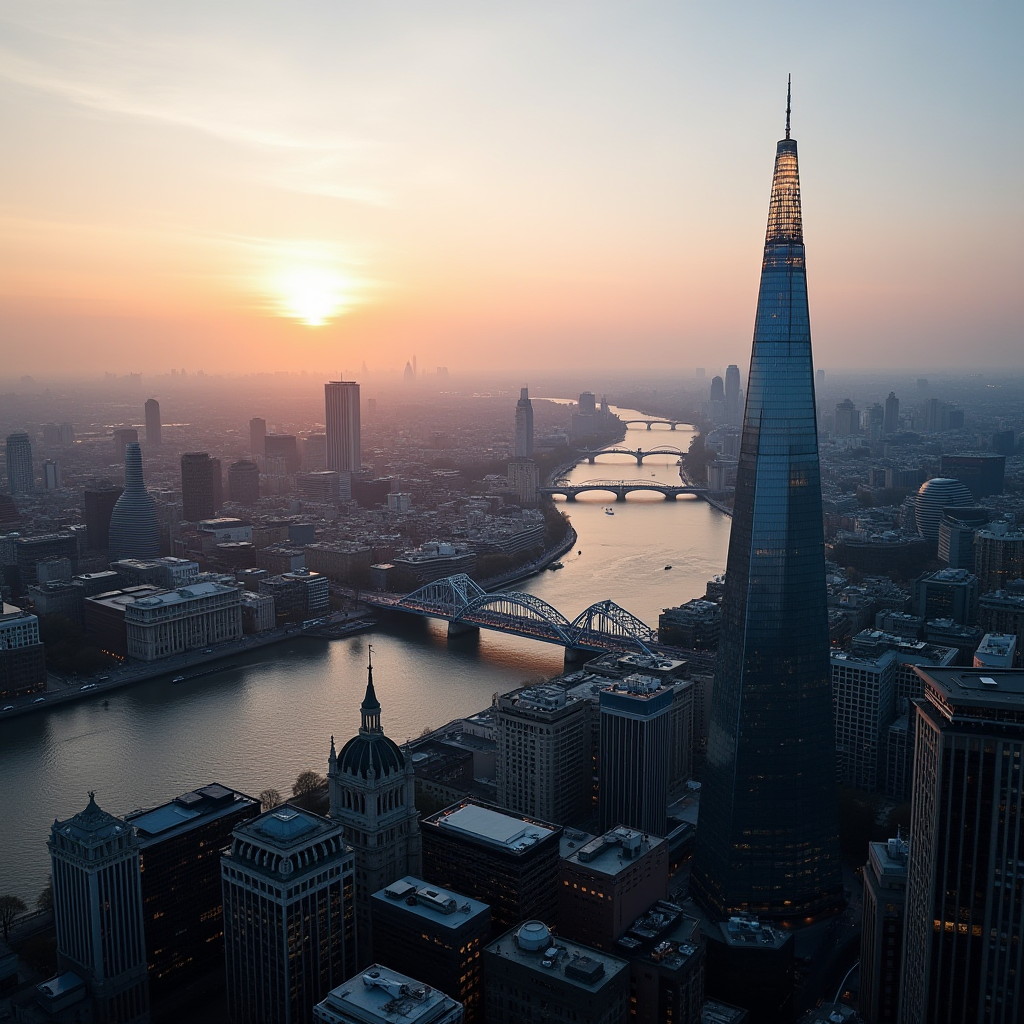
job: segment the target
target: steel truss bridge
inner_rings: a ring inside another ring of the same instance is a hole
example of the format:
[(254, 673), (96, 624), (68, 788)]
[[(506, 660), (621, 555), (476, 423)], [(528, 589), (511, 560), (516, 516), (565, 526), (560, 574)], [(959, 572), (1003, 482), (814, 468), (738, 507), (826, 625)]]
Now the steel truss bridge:
[(704, 495), (707, 489), (688, 485), (677, 485), (661, 483), (656, 480), (639, 480), (591, 480), (574, 483), (562, 480), (551, 486), (539, 488), (539, 493), (550, 496), (563, 495), (569, 503), (575, 501), (579, 494), (590, 491), (604, 491), (613, 493), (617, 502), (625, 502), (627, 494), (636, 491), (647, 491), (661, 493), (667, 500), (674, 501), (681, 495)]
[(645, 451), (640, 448), (634, 450), (619, 446), (611, 446), (595, 450), (585, 450), (580, 452), (581, 456), (585, 456), (590, 464), (594, 464), (597, 456), (604, 454), (615, 454), (628, 455), (635, 458), (638, 466), (643, 464), (643, 460), (648, 456), (666, 455), (681, 458), (685, 453), (679, 447), (666, 445), (653, 448)]
[(571, 621), (553, 606), (533, 594), (511, 591), (487, 592), (466, 574), (461, 574), (431, 582), (406, 596), (377, 594), (362, 596), (365, 602), (382, 609), (448, 620), (450, 635), (485, 628), (560, 645), (571, 651), (605, 652), (628, 649), (651, 655), (664, 648), (658, 642), (657, 632), (637, 617), (610, 600), (594, 603)]
[(637, 424), (645, 424), (648, 430), (652, 430), (654, 425), (668, 425), (672, 431), (675, 431), (677, 426), (691, 426), (690, 421), (679, 421), (656, 418), (641, 418), (621, 421), (627, 426)]

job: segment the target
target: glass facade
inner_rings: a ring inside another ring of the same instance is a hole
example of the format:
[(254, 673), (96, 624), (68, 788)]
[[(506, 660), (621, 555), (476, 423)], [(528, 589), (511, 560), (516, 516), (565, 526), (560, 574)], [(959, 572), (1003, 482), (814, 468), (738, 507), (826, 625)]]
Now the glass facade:
[(815, 402), (796, 142), (788, 138), (778, 142), (747, 389), (708, 746), (693, 874), (693, 892), (714, 917), (742, 911), (796, 921), (837, 907), (843, 899), (839, 852), (822, 515)]

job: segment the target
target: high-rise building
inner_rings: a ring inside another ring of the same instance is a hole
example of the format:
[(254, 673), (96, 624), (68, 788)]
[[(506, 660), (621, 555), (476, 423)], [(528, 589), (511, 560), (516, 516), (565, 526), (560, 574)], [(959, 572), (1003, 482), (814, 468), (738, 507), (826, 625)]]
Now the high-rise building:
[(713, 423), (717, 424), (726, 422), (726, 408), (724, 379), (717, 375), (712, 378), (709, 392), (710, 416)]
[(1024, 578), (1024, 529), (1002, 522), (996, 522), (976, 531), (974, 538), (974, 572), (977, 577), (980, 593), (984, 594), (1004, 589), (1013, 581)]
[(540, 482), (540, 476), (538, 467), (532, 459), (520, 458), (514, 458), (508, 462), (508, 478), (510, 490), (514, 492), (516, 500), (522, 505), (531, 506), (537, 505)]
[(991, 450), (999, 455), (1012, 456), (1015, 452), (1015, 438), (1013, 429), (1007, 429), (994, 432), (992, 436), (991, 446)]
[(334, 989), (313, 1009), (313, 1024), (420, 1024), (461, 1024), (465, 1019), (461, 1004), (428, 984), (379, 964), (372, 964), (356, 976)]
[(914, 614), (926, 621), (937, 619), (950, 619), (962, 625), (971, 625), (976, 621), (979, 590), (978, 577), (964, 569), (946, 568), (922, 575), (914, 584)]
[(634, 673), (600, 691), (599, 816), (601, 830), (607, 832), (620, 825), (652, 835), (663, 837), (666, 833), (670, 764), (671, 714), (675, 692), (673, 685), (653, 676)]
[(182, 516), (187, 522), (196, 522), (214, 517), (219, 507), (215, 502), (216, 495), (214, 476), (219, 474), (219, 460), (214, 460), (205, 452), (184, 453), (181, 457)]
[(361, 464), (360, 385), (356, 382), (336, 381), (325, 384), (326, 438), (326, 469), (342, 472), (359, 472)]
[(326, 450), (327, 442), (325, 433), (311, 433), (305, 439), (302, 458), (303, 468), (308, 472), (324, 471), (326, 467)]
[(150, 989), (155, 996), (210, 970), (223, 949), (223, 927), (220, 852), (231, 843), (233, 828), (260, 813), (259, 801), (215, 783), (184, 794), (160, 806), (131, 813), (124, 819), (137, 835), (140, 854), (143, 914)]
[(139, 441), (138, 429), (131, 427), (123, 427), (121, 428), (115, 428), (112, 432), (112, 436), (115, 454), (117, 458), (123, 457), (127, 444)]
[(846, 437), (860, 433), (860, 413), (850, 398), (848, 398), (837, 404), (835, 412), (835, 436), (840, 437)]
[(62, 475), (60, 461), (47, 460), (43, 464), (42, 469), (43, 471), (42, 476), (44, 491), (56, 490), (62, 488)]
[(354, 859), (340, 824), (286, 803), (235, 828), (231, 848), (221, 859), (227, 1006), (233, 1024), (305, 1024), (313, 1018), (314, 1007), (335, 987), (354, 974), (357, 966), (354, 909)]
[(890, 435), (897, 433), (899, 429), (899, 409), (900, 405), (899, 400), (893, 391), (890, 391), (884, 405), (883, 428), (883, 434)]
[(1015, 670), (953, 668), (921, 670), (925, 696), (915, 701), (917, 717), (899, 1024), (974, 1024), (1015, 1024), (1024, 1014), (1024, 874), (1021, 864), (1021, 825), (1024, 807), (1024, 673)]
[(499, 697), (495, 706), (497, 803), (508, 810), (570, 825), (583, 825), (590, 818), (593, 768), (591, 753), (591, 726), (588, 702), (568, 695), (565, 688), (557, 686), (533, 686), (518, 689)]
[(276, 458), (284, 460), (287, 473), (291, 475), (298, 473), (301, 468), (301, 458), (299, 453), (297, 436), (293, 434), (277, 433), (267, 433), (264, 439), (265, 454), (268, 459)]
[(100, 809), (90, 791), (88, 807), (68, 820), (54, 821), (48, 844), (51, 860), (58, 971), (72, 971), (84, 980), (95, 1007), (97, 1020), (103, 1024), (126, 1024), (148, 1020), (149, 1005), (138, 842), (132, 828), (124, 821)]
[(264, 443), (267, 431), (267, 426), (265, 418), (255, 417), (250, 420), (249, 428), (250, 432), (250, 453), (253, 457), (266, 455)]
[(257, 464), (249, 460), (242, 460), (232, 464), (229, 468), (228, 473), (229, 497), (231, 502), (247, 505), (253, 504), (259, 500), (260, 494), (259, 470)]
[(914, 499), (915, 522), (917, 531), (920, 536), (937, 542), (941, 521), (946, 510), (953, 508), (974, 507), (975, 501), (969, 489), (960, 481), (942, 477), (936, 477), (926, 481), (920, 487)]
[(483, 1022), (483, 967), (481, 954), (491, 935), (490, 908), (485, 904), (453, 891), (429, 884), (414, 876), (406, 876), (393, 882), (372, 897), (373, 959), (393, 970), (415, 975), (418, 980), (440, 990), (463, 1005), (468, 1024)]
[(354, 851), (356, 870), (355, 903), (359, 934), (365, 946), (360, 955), (363, 962), (369, 959), (371, 928), (370, 906), (372, 894), (404, 875), (419, 875), (422, 867), (419, 815), (415, 807), (415, 776), (412, 762), (384, 732), (381, 723), (381, 706), (376, 696), (371, 663), (367, 670), (367, 685), (361, 709), (360, 731), (336, 753), (332, 736), (328, 769), (330, 818), (344, 826), (346, 837)]
[(693, 890), (711, 914), (725, 916), (739, 909), (780, 918), (803, 918), (838, 907), (843, 899), (834, 768), (835, 760), (820, 477), (796, 142), (789, 137), (788, 116), (786, 138), (778, 143), (748, 381), (701, 808), (693, 868)]
[(109, 521), (108, 536), (108, 546), (111, 559), (134, 558), (146, 559), (158, 556), (160, 552), (160, 528), (155, 504), (144, 485), (141, 447), (138, 442), (128, 443), (125, 449), (125, 488), (115, 502)]
[(159, 403), (155, 398), (151, 398), (146, 401), (144, 409), (145, 419), (146, 443), (148, 448), (160, 447), (162, 443), (162, 429)]
[(534, 428), (533, 409), (527, 387), (523, 387), (516, 407), (515, 416), (514, 457), (518, 459), (532, 459), (534, 444)]
[(866, 1024), (898, 1024), (899, 986), (903, 939), (908, 855), (908, 843), (899, 836), (885, 843), (869, 842), (869, 858), (863, 872), (864, 886), (861, 939), (859, 1008)]
[(590, 391), (579, 394), (578, 410), (581, 415), (595, 415), (596, 411), (596, 396)]
[(727, 422), (735, 424), (740, 423), (743, 411), (741, 399), (740, 378), (740, 371), (738, 365), (732, 364), (727, 367), (724, 384), (725, 411)]
[(831, 656), (831, 672), (835, 719), (837, 779), (843, 784), (870, 791), (876, 791), (884, 787), (888, 732), (895, 715), (895, 688), (896, 654), (885, 648), (879, 651), (865, 652), (832, 651)]
[(31, 443), (28, 433), (16, 432), (9, 435), (6, 440), (6, 460), (8, 489), (11, 495), (32, 493), (35, 488)]
[(945, 454), (940, 457), (939, 473), (944, 477), (957, 479), (967, 487), (976, 499), (1003, 492), (1005, 478), (1005, 456), (994, 454)]
[(111, 486), (84, 489), (84, 514), (86, 529), (86, 544), (90, 550), (106, 550), (109, 543), (109, 531), (112, 513), (119, 497), (123, 492), (123, 488)]

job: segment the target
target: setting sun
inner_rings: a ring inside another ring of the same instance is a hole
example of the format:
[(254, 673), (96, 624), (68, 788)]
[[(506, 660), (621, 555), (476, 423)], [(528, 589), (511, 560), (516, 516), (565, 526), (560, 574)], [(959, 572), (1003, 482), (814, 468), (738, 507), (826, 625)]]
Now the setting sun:
[(346, 312), (351, 302), (351, 287), (337, 272), (322, 267), (304, 267), (292, 270), (281, 275), (277, 282), (278, 306), (281, 314), (312, 327), (318, 327)]

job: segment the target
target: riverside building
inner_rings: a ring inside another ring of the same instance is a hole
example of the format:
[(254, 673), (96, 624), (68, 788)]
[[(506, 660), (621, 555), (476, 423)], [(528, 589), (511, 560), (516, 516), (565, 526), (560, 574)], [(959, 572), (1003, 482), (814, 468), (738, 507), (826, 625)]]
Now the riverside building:
[(235, 828), (231, 848), (221, 859), (227, 1003), (230, 1019), (238, 1024), (305, 1024), (312, 1019), (315, 1006), (357, 969), (354, 903), (354, 858), (344, 839), (341, 825), (287, 803)]
[(15, 606), (0, 602), (0, 698), (6, 699), (44, 690), (46, 685), (45, 650), (40, 638), (38, 617)]
[(239, 639), (242, 635), (241, 593), (235, 588), (211, 582), (198, 582), (177, 590), (140, 597), (125, 606), (124, 613), (128, 656), (145, 661), (153, 661), (192, 650)]
[(788, 112), (786, 136), (777, 147), (742, 431), (705, 775), (693, 867), (693, 892), (712, 916), (726, 917), (739, 909), (794, 921), (839, 908), (843, 900), (834, 773), (835, 740), (831, 690), (820, 470), (796, 141), (790, 138)]

